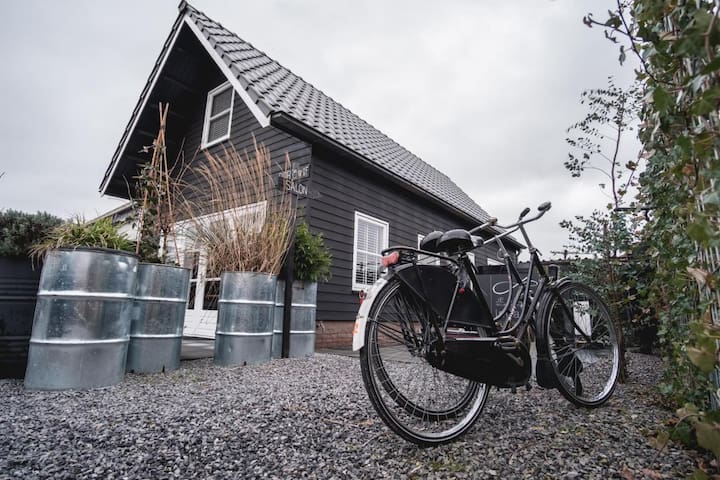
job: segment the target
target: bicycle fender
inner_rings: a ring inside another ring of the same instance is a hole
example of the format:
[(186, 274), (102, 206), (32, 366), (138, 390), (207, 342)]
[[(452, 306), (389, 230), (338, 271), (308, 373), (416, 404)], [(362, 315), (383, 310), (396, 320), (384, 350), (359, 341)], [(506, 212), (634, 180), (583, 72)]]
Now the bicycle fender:
[[(540, 324), (546, 317), (547, 310), (552, 299), (552, 295), (548, 292), (539, 302), (536, 318), (535, 333), (536, 331), (536, 343), (538, 358), (542, 360), (549, 358), (549, 353), (545, 347), (546, 343), (545, 332), (545, 326)], [(567, 284), (572, 283), (571, 279), (567, 277), (564, 277), (547, 286), (549, 288), (560, 288)]]
[(365, 339), (365, 330), (368, 316), (371, 310), (373, 303), (376, 299), (377, 295), (388, 282), (387, 278), (380, 278), (375, 283), (366, 294), (366, 295), (361, 304), (356, 318), (353, 331), (352, 350), (357, 351), (361, 349), (364, 345)]
[[(541, 387), (546, 388), (557, 388), (557, 379), (550, 360), (550, 353), (546, 347), (547, 343), (546, 334), (544, 325), (538, 324), (545, 319), (552, 297), (549, 293), (540, 300), (537, 311), (536, 320), (537, 324), (535, 329), (536, 333), (536, 348), (537, 352), (536, 371), (536, 380)], [(565, 277), (558, 280), (549, 286), (555, 288), (561, 287), (572, 282), (569, 278)]]

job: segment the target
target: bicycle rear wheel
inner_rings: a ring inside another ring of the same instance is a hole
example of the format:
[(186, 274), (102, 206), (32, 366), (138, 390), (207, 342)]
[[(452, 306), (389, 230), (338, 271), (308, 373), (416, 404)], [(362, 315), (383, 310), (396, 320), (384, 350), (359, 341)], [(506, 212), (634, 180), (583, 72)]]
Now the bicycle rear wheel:
[(563, 396), (576, 405), (590, 408), (594, 408), (603, 404), (610, 398), (615, 387), (619, 372), (620, 352), (616, 327), (605, 304), (595, 291), (583, 284), (571, 281), (551, 291), (552, 297), (545, 312), (543, 325), (545, 348), (550, 359), (556, 379), (556, 386)]
[(455, 376), (432, 367), (425, 359), (425, 354), (434, 334), (430, 327), (430, 319), (433, 314), (427, 305), (400, 282), (395, 280), (388, 283), (378, 295), (369, 315), (365, 338), (365, 345), (360, 353), (363, 380), (371, 402), (381, 418), (393, 431), (408, 441), (424, 446), (443, 444), (451, 441), (463, 434), (475, 423), (483, 409), (489, 389), (486, 385)]

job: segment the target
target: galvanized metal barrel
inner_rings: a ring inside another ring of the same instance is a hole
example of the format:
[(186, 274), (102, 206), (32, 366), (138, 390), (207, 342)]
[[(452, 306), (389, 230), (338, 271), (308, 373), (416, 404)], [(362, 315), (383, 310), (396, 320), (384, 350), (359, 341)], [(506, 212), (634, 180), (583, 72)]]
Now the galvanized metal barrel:
[(138, 269), (134, 301), (131, 317), (130, 339), (127, 358), (126, 371), (137, 373), (152, 373), (175, 370), (179, 367), (181, 350), (184, 319), (187, 304), (191, 269), (166, 265), (140, 263)]
[[(316, 311), (317, 283), (302, 282), (294, 281), (293, 286), (291, 314), (289, 357), (313, 356), (315, 348), (315, 331)], [(280, 358), (282, 350), (282, 332), (284, 312), (284, 296), (285, 284), (284, 280), (278, 280), (276, 294), (272, 350), (274, 358)]]
[(246, 272), (227, 272), (222, 274), (218, 310), (218, 317), (215, 340), (215, 363), (221, 365), (239, 365), (269, 361), (271, 357), (275, 300), (276, 276), (262, 273)]
[(30, 258), (18, 258), (0, 257), (0, 378), (20, 378), (24, 376), (27, 364), (28, 351), (40, 274), (40, 266), (36, 266), (34, 271)]
[(124, 376), (130, 326), (130, 315), (138, 260), (134, 255), (114, 250), (83, 248), (61, 248), (48, 254), (42, 271), (30, 344), (25, 386), (31, 389), (53, 390), (58, 389), (83, 389), (113, 385), (122, 381)]

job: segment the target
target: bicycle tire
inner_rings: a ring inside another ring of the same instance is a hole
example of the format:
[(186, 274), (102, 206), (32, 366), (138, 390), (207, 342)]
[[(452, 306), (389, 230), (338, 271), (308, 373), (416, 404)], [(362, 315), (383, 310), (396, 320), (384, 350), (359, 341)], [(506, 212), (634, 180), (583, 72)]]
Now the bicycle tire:
[(615, 389), (620, 367), (620, 347), (616, 327), (605, 303), (592, 288), (579, 282), (565, 282), (552, 289), (542, 315), (542, 343), (539, 348), (549, 359), (556, 382), (555, 386), (566, 399), (578, 406), (589, 408), (596, 408), (607, 402)]
[(379, 293), (369, 314), (365, 335), (365, 344), (360, 353), (360, 358), (363, 381), (373, 407), (386, 425), (397, 434), (406, 440), (421, 446), (439, 445), (450, 442), (462, 435), (473, 426), (482, 412), (489, 390), (487, 385), (455, 376), (432, 367), (425, 359), (424, 352), (431, 334), (429, 330), (429, 309), (424, 307), (422, 301), (398, 280), (394, 278)]

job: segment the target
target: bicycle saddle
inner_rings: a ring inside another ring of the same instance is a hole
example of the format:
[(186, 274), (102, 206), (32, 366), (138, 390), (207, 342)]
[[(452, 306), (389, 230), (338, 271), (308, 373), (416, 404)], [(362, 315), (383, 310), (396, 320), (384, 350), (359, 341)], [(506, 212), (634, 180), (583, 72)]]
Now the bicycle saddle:
[(441, 251), (445, 251), (453, 254), (461, 252), (465, 252), (471, 250), (475, 247), (471, 234), (467, 230), (459, 229), (455, 229), (445, 232), (441, 237), (437, 244), (437, 248)]
[(439, 231), (434, 231), (427, 234), (421, 241), (419, 246), (420, 250), (422, 250), (434, 253), (438, 253), (441, 251), (438, 247), (438, 242), (443, 235), (443, 232)]

